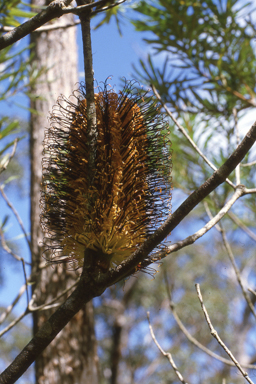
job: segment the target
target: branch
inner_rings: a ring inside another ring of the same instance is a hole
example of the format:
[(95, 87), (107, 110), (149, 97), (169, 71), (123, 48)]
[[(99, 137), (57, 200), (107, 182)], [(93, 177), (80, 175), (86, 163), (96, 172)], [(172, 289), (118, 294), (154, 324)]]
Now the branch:
[(238, 369), (246, 380), (251, 384), (254, 384), (252, 380), (249, 377), (247, 373), (243, 369), (239, 363), (235, 358), (232, 353), (227, 347), (223, 341), (222, 341), (217, 332), (214, 328), (211, 322), (210, 318), (204, 305), (203, 300), (200, 289), (200, 285), (196, 283), (196, 289), (199, 300), (205, 317), (207, 323), (209, 327), (210, 331), (212, 335), (217, 341), (228, 355)]
[[(76, 7), (71, 7), (67, 6), (73, 1), (71, 0), (55, 0), (50, 3), (48, 7), (40, 12), (29, 20), (0, 37), (0, 50), (7, 47), (21, 39), (34, 31), (43, 25), (55, 18), (59, 18), (65, 14), (72, 13), (77, 15), (81, 15), (86, 13), (95, 7), (100, 7), (105, 5), (109, 0), (101, 0), (89, 4), (83, 5)], [(97, 8), (94, 12), (90, 12), (90, 18), (102, 10)], [(127, 0), (123, 0), (111, 5), (113, 7), (120, 4)]]
[(151, 336), (154, 342), (162, 354), (162, 355), (166, 357), (170, 363), (172, 367), (180, 382), (184, 384), (187, 384), (180, 372), (179, 372), (177, 367), (172, 357), (171, 353), (165, 352), (160, 345), (156, 339), (155, 335), (154, 334), (153, 329), (150, 322), (149, 312), (147, 312), (147, 316), (149, 324), (149, 328), (150, 330)]
[(223, 217), (231, 208), (234, 203), (244, 194), (244, 187), (245, 186), (241, 185), (237, 187), (237, 188), (231, 199), (230, 199), (218, 213), (215, 217), (214, 217), (203, 227), (192, 235), (180, 241), (169, 246), (168, 245), (167, 251), (164, 252), (166, 253), (172, 253), (179, 250), (180, 249), (192, 244), (197, 240), (200, 238), (218, 223)]

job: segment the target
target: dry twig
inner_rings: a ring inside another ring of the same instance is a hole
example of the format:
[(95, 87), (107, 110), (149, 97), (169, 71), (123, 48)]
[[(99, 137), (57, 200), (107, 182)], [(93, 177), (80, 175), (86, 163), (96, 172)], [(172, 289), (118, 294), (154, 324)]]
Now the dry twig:
[(18, 140), (17, 138), (14, 140), (13, 149), (7, 160), (5, 162), (1, 167), (0, 170), (0, 174), (7, 169), (8, 166), (11, 160), (14, 156), (16, 151)]
[[(165, 274), (165, 280), (168, 298), (169, 298), (170, 308), (176, 322), (178, 326), (183, 333), (191, 343), (204, 352), (215, 359), (229, 366), (230, 366), (234, 367), (235, 365), (233, 362), (218, 355), (207, 348), (191, 335), (189, 331), (186, 328), (180, 319), (175, 309), (175, 305), (172, 299), (171, 289), (169, 287), (168, 279), (166, 273)], [(256, 365), (249, 364), (247, 365), (243, 365), (243, 368), (256, 370)]]
[(214, 328), (211, 322), (210, 318), (203, 302), (202, 294), (201, 293), (199, 284), (196, 284), (196, 289), (199, 300), (204, 314), (205, 318), (210, 330), (211, 334), (217, 341), (224, 350), (228, 355), (238, 369), (246, 380), (251, 384), (254, 384), (252, 380), (249, 377), (247, 372), (243, 370), (242, 366), (239, 363), (235, 358), (232, 353), (227, 347), (223, 341), (222, 341), (217, 332)]
[(233, 267), (238, 283), (239, 284), (242, 291), (244, 297), (251, 311), (255, 318), (256, 318), (256, 314), (253, 303), (252, 303), (250, 298), (242, 282), (241, 275), (239, 270), (236, 264), (234, 256), (231, 248), (226, 236), (225, 230), (223, 228), (221, 224), (220, 227), (220, 232), (222, 236), (223, 242), (229, 258)]
[(30, 250), (31, 250), (31, 244), (29, 240), (25, 229), (23, 225), (23, 223), (18, 213), (11, 202), (6, 195), (1, 185), (0, 187), (0, 192), (3, 198), (8, 206), (11, 210), (15, 216), (18, 223), (24, 235)]
[(170, 363), (172, 367), (180, 382), (184, 384), (187, 384), (183, 377), (179, 371), (172, 357), (171, 353), (167, 352), (164, 351), (156, 339), (152, 326), (151, 327), (149, 312), (147, 312), (147, 316), (149, 324), (149, 328), (150, 330), (151, 336), (154, 342), (162, 354), (162, 355), (166, 357)]

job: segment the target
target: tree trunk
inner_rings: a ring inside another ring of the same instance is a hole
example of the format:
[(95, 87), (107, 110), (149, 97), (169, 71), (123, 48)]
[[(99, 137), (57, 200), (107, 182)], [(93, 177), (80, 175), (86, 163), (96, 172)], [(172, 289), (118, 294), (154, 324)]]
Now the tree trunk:
[[(43, 236), (40, 229), (40, 213), (39, 206), (41, 178), (42, 143), (44, 138), (44, 130), (49, 124), (47, 118), (58, 96), (62, 94), (68, 97), (77, 86), (78, 79), (77, 70), (77, 60), (76, 27), (72, 27), (37, 33), (32, 34), (30, 42), (34, 44), (30, 52), (34, 54), (34, 64), (37, 69), (45, 68), (45, 70), (31, 91), (36, 98), (31, 99), (31, 107), (39, 113), (31, 115), (31, 139), (30, 143), (31, 163), (31, 232), (33, 275), (37, 277), (33, 289), (36, 299), (35, 304), (40, 305), (50, 301), (66, 288), (74, 283), (78, 276), (74, 271), (67, 270), (61, 265), (54, 268), (50, 267), (40, 270), (39, 266), (43, 259), (41, 247)], [(94, 384), (98, 383), (98, 369), (96, 343), (94, 330), (93, 313), (93, 307), (90, 302), (80, 311), (36, 361), (35, 367), (36, 371), (36, 383), (44, 384), (58, 383), (73, 384), (86, 383)], [(34, 333), (54, 310), (54, 309), (34, 313)], [(73, 15), (67, 15), (53, 21), (54, 24), (66, 25), (74, 21)], [(45, 0), (31, 0), (32, 4), (40, 6), (46, 5)]]

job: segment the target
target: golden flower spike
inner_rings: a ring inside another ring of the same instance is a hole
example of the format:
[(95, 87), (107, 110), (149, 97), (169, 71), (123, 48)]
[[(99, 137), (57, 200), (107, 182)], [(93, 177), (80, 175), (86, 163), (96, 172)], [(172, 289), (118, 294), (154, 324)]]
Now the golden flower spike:
[(118, 265), (126, 258), (159, 226), (170, 209), (170, 176), (171, 164), (169, 143), (166, 138), (167, 123), (163, 121), (158, 104), (152, 98), (138, 92), (134, 82), (127, 82), (122, 91), (116, 93), (106, 85), (95, 96), (97, 123), (97, 138), (94, 176), (91, 182), (88, 177), (88, 161), (90, 149), (87, 143), (87, 107), (84, 86), (73, 94), (76, 99), (76, 105), (61, 95), (50, 118), (51, 126), (46, 132), (44, 141), (43, 174), (41, 202), (41, 223), (44, 234), (44, 244), (51, 255), (49, 260), (54, 263), (69, 262), (80, 268), (83, 264), (85, 248), (90, 249), (95, 257), (95, 266), (104, 272)]

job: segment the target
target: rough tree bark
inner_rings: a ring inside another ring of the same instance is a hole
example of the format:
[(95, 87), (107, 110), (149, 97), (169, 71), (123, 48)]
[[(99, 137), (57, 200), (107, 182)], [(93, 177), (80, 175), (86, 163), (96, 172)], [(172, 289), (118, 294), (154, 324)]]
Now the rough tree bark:
[[(33, 292), (36, 296), (36, 306), (48, 302), (73, 283), (77, 277), (76, 272), (67, 270), (61, 264), (55, 268), (49, 267), (40, 271), (38, 266), (42, 261), (42, 251), (40, 246), (42, 239), (39, 220), (40, 214), (39, 206), (41, 175), (42, 143), (44, 136), (44, 131), (48, 124), (47, 118), (57, 98), (61, 93), (68, 97), (77, 86), (78, 79), (77, 70), (77, 58), (76, 29), (74, 27), (65, 29), (59, 29), (40, 33), (36, 32), (32, 34), (30, 42), (34, 44), (31, 50), (34, 55), (34, 61), (38, 69), (42, 67), (46, 69), (40, 79), (34, 87), (31, 92), (38, 97), (31, 101), (31, 107), (39, 113), (31, 115), (31, 140), (30, 144), (31, 158), (31, 230), (32, 252), (33, 276), (36, 276), (36, 283), (33, 288)], [(69, 384), (89, 383), (94, 384), (98, 383), (98, 369), (97, 354), (93, 318), (93, 306), (89, 302), (72, 320), (40, 356), (36, 361), (36, 384), (62, 383)], [(34, 313), (34, 334), (55, 309)], [(52, 22), (63, 25), (73, 22), (73, 15), (66, 15)], [(31, 4), (40, 6), (49, 4), (49, 1), (41, 0), (31, 0)]]

